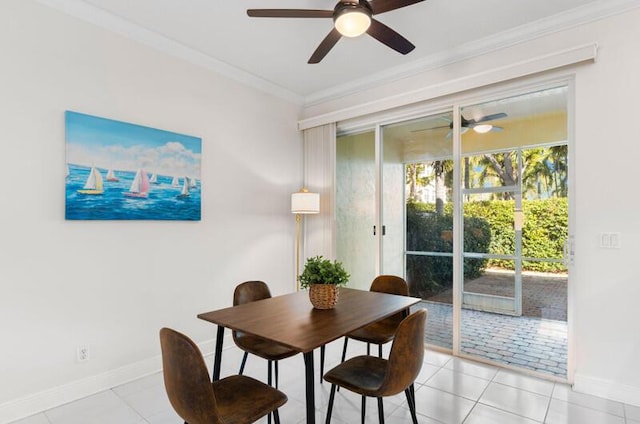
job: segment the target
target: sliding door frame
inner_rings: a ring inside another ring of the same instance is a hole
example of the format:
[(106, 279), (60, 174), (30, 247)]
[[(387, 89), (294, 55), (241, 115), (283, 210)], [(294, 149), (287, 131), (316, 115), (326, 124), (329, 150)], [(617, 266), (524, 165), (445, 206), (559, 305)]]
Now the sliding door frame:
[[(568, 240), (571, 245), (574, 239), (575, 215), (575, 74), (559, 71), (546, 76), (532, 77), (525, 81), (519, 80), (502, 83), (499, 87), (480, 87), (469, 93), (460, 93), (438, 99), (426, 100), (416, 105), (411, 105), (348, 120), (338, 124), (338, 134), (346, 134), (367, 129), (375, 128), (376, 204), (376, 228), (382, 228), (384, 218), (382, 200), (383, 178), (383, 144), (381, 128), (387, 125), (449, 111), (453, 113), (453, 189), (454, 210), (453, 235), (454, 239), (453, 254), (453, 342), (451, 351), (453, 355), (472, 359), (479, 362), (494, 363), (478, 357), (472, 357), (461, 352), (461, 319), (463, 268), (463, 218), (461, 209), (463, 197), (460, 162), (462, 157), (461, 132), (461, 111), (463, 107), (566, 85), (568, 90), (567, 101), (567, 137), (569, 169), (568, 176), (572, 183), (569, 187), (569, 217)], [(574, 328), (573, 316), (575, 289), (569, 280), (567, 291), (567, 322), (568, 334), (567, 381), (572, 384), (574, 374), (575, 352), (573, 340)], [(383, 256), (383, 240), (381, 231), (377, 231), (376, 273), (382, 272)], [(567, 261), (567, 267), (571, 276), (574, 263), (573, 255)], [(519, 371), (538, 375), (534, 372), (518, 368)], [(572, 246), (568, 249), (573, 252)]]

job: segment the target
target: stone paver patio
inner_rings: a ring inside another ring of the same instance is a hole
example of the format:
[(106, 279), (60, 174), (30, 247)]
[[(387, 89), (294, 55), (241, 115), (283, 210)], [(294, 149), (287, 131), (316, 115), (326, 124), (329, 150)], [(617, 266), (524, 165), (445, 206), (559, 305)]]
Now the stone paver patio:
[[(495, 362), (528, 369), (566, 379), (567, 349), (566, 295), (566, 279), (533, 275), (523, 276), (523, 316), (518, 317), (486, 312), (463, 309), (461, 317), (461, 352), (488, 359)], [(451, 349), (453, 324), (452, 316), (451, 293), (444, 292), (434, 298), (421, 302), (418, 307), (426, 308), (429, 312), (426, 334), (426, 343)], [(474, 280), (475, 286), (474, 291), (498, 294), (496, 290), (505, 295), (513, 283), (503, 276), (495, 273), (487, 273), (478, 281)], [(467, 291), (471, 288), (467, 283)]]

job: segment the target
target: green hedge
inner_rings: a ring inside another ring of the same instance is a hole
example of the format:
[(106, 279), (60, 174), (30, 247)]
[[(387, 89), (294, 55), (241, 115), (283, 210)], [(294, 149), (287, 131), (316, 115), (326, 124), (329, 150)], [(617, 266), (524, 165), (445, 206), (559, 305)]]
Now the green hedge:
[[(522, 256), (536, 258), (547, 258), (562, 259), (564, 242), (568, 234), (568, 203), (566, 197), (541, 200), (523, 200), (524, 223), (522, 235)], [(507, 200), (501, 201), (486, 201), (466, 203), (464, 212), (465, 216), (483, 217), (488, 220), (491, 228), (491, 240), (489, 252), (495, 254), (514, 254), (515, 248), (515, 233), (513, 229), (513, 218), (514, 202)], [(566, 269), (563, 263), (538, 262), (526, 262), (522, 265), (524, 270), (548, 272), (558, 272)], [(513, 261), (491, 260), (488, 265), (509, 269), (513, 269)]]
[[(468, 202), (464, 204), (465, 227), (465, 251), (512, 255), (515, 250), (515, 233), (513, 227), (513, 219), (514, 201), (510, 200)], [(562, 259), (564, 242), (568, 234), (568, 205), (566, 197), (541, 200), (523, 200), (524, 221), (523, 234), (523, 257)], [(451, 246), (435, 235), (446, 229), (450, 229), (452, 224), (452, 203), (445, 204), (445, 216), (435, 217), (433, 204), (409, 203), (407, 207), (407, 250), (452, 252)], [(524, 270), (551, 272), (558, 272), (566, 269), (563, 263), (535, 262), (526, 262), (522, 265)], [(465, 274), (472, 277), (476, 268), (486, 266), (513, 269), (513, 261), (491, 260), (487, 263), (470, 265), (468, 270), (465, 262)], [(485, 240), (483, 236), (475, 237), (473, 232), (483, 231), (486, 223), (490, 230), (490, 243), (486, 251)], [(431, 242), (419, 240), (432, 240)], [(415, 228), (416, 234), (412, 234)]]
[[(451, 213), (440, 216), (429, 210), (427, 205), (412, 203), (407, 206), (407, 251), (421, 251), (451, 253), (453, 248), (452, 226), (453, 220)], [(407, 278), (412, 294), (420, 296), (428, 296), (452, 285), (453, 274), (452, 257), (409, 255), (407, 259)], [(464, 217), (464, 228), (467, 235), (464, 240), (464, 251), (484, 252), (488, 251), (491, 239), (491, 231), (489, 223), (483, 217)], [(465, 276), (472, 278), (480, 276), (487, 264), (487, 259), (467, 259), (464, 264)]]

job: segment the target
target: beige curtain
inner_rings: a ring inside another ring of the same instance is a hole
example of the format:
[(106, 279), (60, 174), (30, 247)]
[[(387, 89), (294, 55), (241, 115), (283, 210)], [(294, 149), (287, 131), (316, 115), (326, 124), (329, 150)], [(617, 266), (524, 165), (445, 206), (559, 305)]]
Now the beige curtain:
[(304, 184), (310, 192), (316, 192), (320, 194), (320, 213), (316, 215), (306, 215), (304, 225), (304, 244), (302, 262), (308, 257), (320, 255), (330, 259), (334, 259), (336, 250), (335, 236), (335, 167), (336, 145), (336, 124), (329, 124), (304, 130), (303, 134), (304, 148)]

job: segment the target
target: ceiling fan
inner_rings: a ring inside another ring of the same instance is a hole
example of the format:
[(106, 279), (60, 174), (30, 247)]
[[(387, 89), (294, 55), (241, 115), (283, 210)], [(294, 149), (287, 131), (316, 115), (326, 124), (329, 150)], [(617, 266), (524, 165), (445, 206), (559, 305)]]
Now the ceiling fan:
[[(503, 127), (493, 125), (488, 122), (505, 118), (509, 115), (502, 113), (497, 113), (483, 116), (477, 119), (467, 119), (461, 115), (461, 135), (471, 129), (478, 133), (483, 134), (491, 131), (495, 132), (499, 132), (503, 130)], [(448, 125), (439, 126), (412, 131), (414, 132), (427, 131), (448, 128), (451, 130), (447, 133), (447, 138), (452, 137), (453, 121), (445, 117), (439, 118), (449, 121)]]
[(323, 40), (309, 59), (308, 64), (315, 64), (320, 62), (340, 39), (342, 36), (351, 37), (356, 37), (366, 32), (374, 38), (391, 48), (402, 54), (407, 54), (416, 47), (400, 34), (374, 18), (373, 16), (424, 1), (425, 0), (340, 0), (332, 10), (296, 9), (248, 9), (247, 14), (251, 17), (284, 18), (332, 18), (334, 22), (334, 27), (331, 31)]

